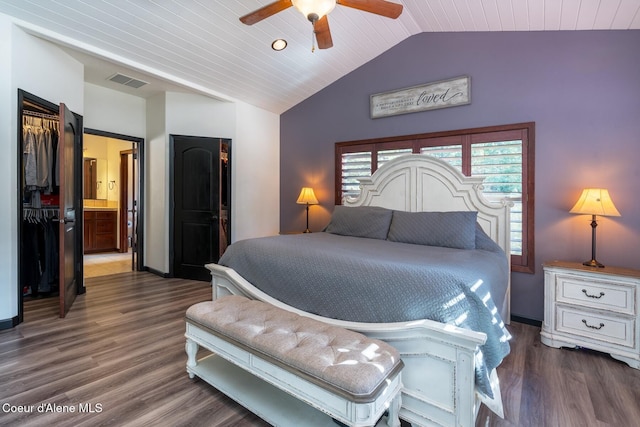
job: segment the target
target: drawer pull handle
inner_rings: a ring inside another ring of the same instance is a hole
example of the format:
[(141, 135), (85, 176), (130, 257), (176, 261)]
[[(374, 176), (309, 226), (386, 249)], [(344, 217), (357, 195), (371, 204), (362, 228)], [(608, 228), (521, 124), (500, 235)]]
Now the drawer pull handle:
[(589, 328), (599, 330), (603, 328), (604, 327), (604, 323), (600, 323), (599, 326), (595, 326), (591, 325), (588, 324), (586, 319), (582, 319), (582, 322)]
[(605, 293), (604, 292), (600, 292), (599, 295), (594, 295), (588, 294), (586, 289), (582, 289), (582, 291), (587, 297), (592, 298), (599, 299), (605, 295)]

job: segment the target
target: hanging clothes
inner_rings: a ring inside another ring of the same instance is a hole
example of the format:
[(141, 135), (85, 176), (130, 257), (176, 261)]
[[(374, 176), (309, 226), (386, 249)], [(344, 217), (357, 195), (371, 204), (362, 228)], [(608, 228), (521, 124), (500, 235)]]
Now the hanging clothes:
[(59, 231), (57, 219), (59, 209), (47, 208), (25, 208), (21, 252), (22, 259), (21, 266), (21, 276), (24, 295), (36, 296), (57, 291), (59, 278)]
[(36, 137), (32, 127), (29, 125), (23, 127), (23, 158), (24, 170), (23, 174), (24, 178), (24, 185), (26, 189), (38, 186), (37, 185), (37, 168)]
[(47, 194), (53, 194), (55, 186), (59, 186), (59, 181), (53, 174), (60, 170), (57, 161), (59, 159), (58, 146), (58, 121), (39, 117), (33, 117), (25, 115), (23, 121), (23, 183), (25, 191), (41, 191)]
[(42, 272), (38, 288), (39, 293), (47, 293), (52, 291), (54, 287), (58, 287), (58, 269), (59, 271), (58, 254), (59, 239), (58, 232), (59, 228), (55, 226), (52, 219), (49, 218), (41, 223), (42, 230), (43, 244), (41, 247), (40, 261), (40, 265)]
[(23, 290), (23, 294), (36, 296), (38, 292), (38, 288), (41, 278), (38, 237), (39, 233), (39, 227), (37, 223), (25, 222), (23, 229), (22, 244), (21, 277)]
[[(25, 111), (23, 116), (22, 143), (23, 165), (22, 173), (23, 231), (21, 246), (21, 278), (24, 295), (38, 296), (54, 293), (58, 290), (59, 270), (59, 234), (57, 220), (60, 206), (51, 206), (52, 195), (58, 194), (59, 184), (56, 174), (59, 169), (57, 162), (59, 158), (58, 147), (58, 121), (55, 117), (44, 114)], [(47, 201), (43, 200), (47, 194)]]
[(37, 186), (44, 190), (44, 194), (51, 194), (53, 186), (53, 182), (51, 174), (53, 158), (51, 132), (48, 127), (41, 126), (37, 131), (36, 147), (37, 179)]

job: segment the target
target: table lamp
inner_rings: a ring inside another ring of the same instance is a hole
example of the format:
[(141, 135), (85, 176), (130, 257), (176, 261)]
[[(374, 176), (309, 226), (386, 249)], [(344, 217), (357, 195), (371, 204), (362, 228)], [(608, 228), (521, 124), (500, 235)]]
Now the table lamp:
[(318, 204), (318, 201), (316, 197), (312, 188), (308, 187), (303, 187), (300, 193), (296, 203), (299, 204), (306, 204), (306, 229), (303, 233), (310, 233), (309, 224), (309, 205), (314, 204)]
[(593, 188), (584, 189), (579, 199), (569, 213), (580, 214), (587, 214), (592, 215), (591, 228), (592, 226), (592, 253), (590, 261), (585, 261), (582, 265), (593, 267), (604, 268), (604, 265), (600, 263), (596, 260), (596, 228), (597, 226), (596, 215), (605, 216), (620, 216), (619, 212), (616, 208), (611, 199), (607, 189)]

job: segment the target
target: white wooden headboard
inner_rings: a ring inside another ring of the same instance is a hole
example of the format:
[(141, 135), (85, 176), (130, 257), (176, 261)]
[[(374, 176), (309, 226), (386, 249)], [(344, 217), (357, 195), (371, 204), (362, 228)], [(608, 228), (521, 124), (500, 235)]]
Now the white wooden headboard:
[(356, 198), (347, 198), (342, 202), (347, 206), (377, 206), (410, 212), (431, 211), (478, 211), (478, 221), (488, 235), (501, 246), (506, 254), (510, 253), (510, 229), (509, 216), (512, 203), (506, 199), (496, 203), (486, 199), (482, 193), (483, 177), (466, 177), (449, 164), (432, 156), (417, 154), (410, 154), (399, 157), (387, 162), (370, 177), (361, 179), (361, 194)]

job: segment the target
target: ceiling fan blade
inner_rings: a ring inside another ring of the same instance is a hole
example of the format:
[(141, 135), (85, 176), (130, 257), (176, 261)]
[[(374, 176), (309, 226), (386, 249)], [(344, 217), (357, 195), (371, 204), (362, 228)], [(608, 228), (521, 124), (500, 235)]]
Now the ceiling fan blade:
[(239, 18), (241, 22), (247, 25), (252, 25), (260, 21), (286, 9), (292, 6), (291, 0), (278, 0), (248, 14)]
[(394, 3), (383, 0), (336, 0), (337, 4), (348, 7), (395, 19), (399, 17), (403, 10), (403, 5)]
[(325, 15), (314, 23), (314, 31), (318, 45), (318, 49), (326, 49), (332, 47), (333, 45), (332, 39), (329, 27), (327, 15)]

